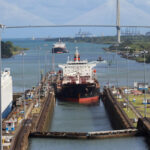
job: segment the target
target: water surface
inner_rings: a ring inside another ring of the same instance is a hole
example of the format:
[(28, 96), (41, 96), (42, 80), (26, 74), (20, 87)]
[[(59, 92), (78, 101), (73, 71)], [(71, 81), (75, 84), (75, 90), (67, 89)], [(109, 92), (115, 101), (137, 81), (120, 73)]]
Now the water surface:
[[(117, 81), (119, 85), (126, 86), (127, 84), (127, 71), (129, 76), (129, 85), (132, 86), (134, 81), (144, 81), (144, 67), (143, 63), (138, 63), (131, 60), (127, 61), (126, 59), (122, 58), (114, 53), (109, 52), (105, 52), (102, 48), (110, 45), (95, 44), (89, 43), (70, 43), (66, 42), (67, 47), (71, 53), (67, 54), (61, 54), (55, 55), (55, 69), (59, 71), (58, 64), (67, 62), (66, 61), (69, 55), (71, 60), (75, 51), (75, 47), (78, 46), (80, 54), (81, 59), (87, 59), (90, 61), (96, 61), (99, 55), (107, 61), (100, 63), (96, 66), (97, 74), (98, 79), (102, 87), (108, 84), (108, 82), (112, 85), (117, 85)], [(22, 92), (24, 88), (27, 89), (31, 88), (37, 84), (40, 80), (40, 73), (42, 72), (43, 74), (50, 70), (52, 66), (52, 62), (51, 49), (54, 42), (47, 42), (39, 40), (20, 39), (12, 40), (16, 45), (29, 48), (31, 50), (25, 51), (25, 56), (19, 55), (14, 56), (8, 59), (2, 59), (2, 68), (7, 67), (11, 68), (11, 72), (13, 79), (13, 88), (14, 92)], [(58, 102), (57, 101), (53, 118), (52, 127), (48, 130), (55, 131), (78, 131), (82, 132), (91, 131), (108, 130), (112, 130), (112, 128), (109, 121), (108, 116), (102, 103), (96, 106), (87, 106), (69, 103)], [(104, 140), (69, 140), (47, 139), (40, 139), (34, 138), (30, 139), (30, 150), (52, 150), (59, 150), (76, 149), (81, 150), (86, 149), (91, 150), (95, 149), (108, 150), (134, 150), (144, 150), (148, 149), (143, 137), (134, 137), (132, 138), (106, 139)], [(150, 82), (150, 65), (146, 63), (146, 82)], [(109, 68), (107, 62), (109, 61), (113, 62)], [(129, 63), (129, 68), (127, 67), (127, 63)], [(49, 46), (45, 46), (46, 43)], [(118, 69), (116, 68), (118, 63)]]

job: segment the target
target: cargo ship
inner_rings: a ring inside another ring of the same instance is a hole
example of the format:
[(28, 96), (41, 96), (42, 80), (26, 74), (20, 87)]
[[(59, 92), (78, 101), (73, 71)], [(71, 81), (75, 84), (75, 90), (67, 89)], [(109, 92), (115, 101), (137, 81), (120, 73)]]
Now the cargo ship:
[(96, 65), (96, 63), (94, 62), (89, 62), (86, 60), (80, 60), (80, 55), (78, 51), (78, 48), (76, 48), (76, 50), (73, 61), (70, 61), (68, 57), (68, 59), (66, 64), (62, 64), (58, 65), (61, 69), (58, 74), (58, 78), (56, 86), (56, 97), (61, 100), (66, 101), (76, 102), (82, 104), (88, 104), (97, 103), (99, 100), (99, 94), (100, 86), (98, 81), (96, 78), (96, 71), (97, 70), (93, 69)]
[(60, 38), (58, 43), (57, 41), (53, 46), (52, 51), (52, 53), (68, 53), (68, 50), (66, 48), (66, 44), (64, 42), (60, 41)]
[(2, 118), (6, 118), (7, 116), (11, 111), (12, 107), (13, 95), (12, 80), (12, 76), (10, 74), (10, 70), (9, 68), (5, 68), (3, 72), (1, 74), (1, 87), (2, 103)]

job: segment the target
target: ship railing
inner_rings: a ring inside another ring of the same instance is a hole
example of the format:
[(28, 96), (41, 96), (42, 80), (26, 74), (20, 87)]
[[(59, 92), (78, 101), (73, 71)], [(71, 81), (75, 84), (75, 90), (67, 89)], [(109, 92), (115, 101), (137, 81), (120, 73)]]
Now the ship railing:
[(76, 83), (77, 82), (81, 84), (90, 83), (94, 83), (92, 82), (96, 81), (89, 76), (80, 76), (79, 78), (76, 76), (66, 76), (68, 77), (64, 77), (63, 82), (64, 83)]

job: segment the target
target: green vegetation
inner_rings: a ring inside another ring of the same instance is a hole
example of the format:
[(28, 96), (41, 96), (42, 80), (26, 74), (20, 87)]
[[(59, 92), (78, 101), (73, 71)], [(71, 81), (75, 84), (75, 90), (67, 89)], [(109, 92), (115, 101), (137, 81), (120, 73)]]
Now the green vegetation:
[[(76, 37), (72, 38), (68, 37), (65, 38), (61, 38), (61, 41), (73, 42), (77, 43), (82, 42), (92, 43), (103, 44), (111, 44), (115, 43), (116, 39), (117, 40), (115, 36), (104, 36), (102, 37)], [(47, 41), (57, 41), (60, 39), (58, 38), (55, 38), (51, 39), (44, 39)]]
[[(122, 36), (121, 39), (121, 43), (117, 48), (117, 49), (123, 57), (127, 58), (127, 55), (126, 56), (127, 49), (124, 47), (130, 47), (129, 52), (129, 56), (128, 58), (131, 59), (135, 60), (139, 62), (143, 62), (144, 61), (144, 57), (143, 54), (140, 53), (144, 50), (148, 51), (145, 56), (147, 57), (145, 59), (146, 63), (150, 63), (150, 36), (145, 36), (141, 35), (139, 36)], [(106, 50), (115, 52), (116, 51), (116, 47), (115, 44), (117, 43), (117, 39), (116, 36), (103, 36), (99, 37), (76, 37), (72, 38), (68, 37), (64, 38), (61, 38), (62, 41), (72, 42), (76, 43), (81, 42), (93, 43), (100, 44), (110, 44), (112, 45), (108, 48), (103, 48)], [(60, 39), (58, 38), (55, 38), (51, 39), (44, 39), (47, 41), (57, 41)]]
[[(128, 117), (128, 118), (132, 120), (137, 119), (137, 118), (134, 112), (129, 108), (128, 109), (126, 105), (124, 108), (123, 106), (123, 111), (125, 112)], [(117, 101), (121, 104), (122, 103), (126, 103), (124, 99), (123, 98), (119, 99), (118, 97)], [(134, 127), (138, 126), (137, 125), (137, 122), (133, 122)]]
[[(141, 114), (143, 117), (144, 115), (144, 104), (142, 104), (144, 97), (143, 93), (142, 95), (134, 96), (136, 95), (129, 95), (129, 99), (131, 103), (132, 101), (132, 103), (135, 107)], [(147, 104), (147, 117), (150, 117), (150, 104)], [(146, 94), (146, 98), (149, 99), (150, 99), (150, 94)], [(134, 103), (133, 100), (135, 97), (136, 101)]]
[[(144, 94), (140, 95), (137, 95), (129, 94), (129, 99), (130, 103), (132, 103), (134, 107), (135, 107), (137, 111), (139, 111), (142, 116), (144, 117), (144, 106), (146, 105), (142, 104), (144, 98)], [(129, 106), (127, 109), (127, 106), (124, 106), (123, 109), (124, 111), (127, 115), (129, 119), (133, 120), (133, 124), (136, 128), (137, 124), (137, 122), (134, 122), (134, 118), (135, 119), (139, 120), (138, 119), (136, 115), (132, 110), (132, 108), (131, 110)], [(150, 117), (150, 104), (147, 104), (147, 117)], [(118, 97), (117, 101), (122, 105), (122, 103), (126, 103), (124, 99), (124, 98), (119, 99)], [(150, 99), (150, 94), (146, 94), (146, 98), (149, 99)], [(133, 101), (133, 99), (136, 99), (136, 101)], [(117, 98), (116, 96), (115, 98)]]
[[(115, 36), (98, 36), (94, 37), (67, 37), (61, 38), (61, 41), (67, 42), (65, 41), (72, 42), (86, 42), (90, 43), (105, 44), (113, 44), (117, 43), (117, 37)], [(150, 36), (145, 36), (142, 35), (138, 36), (121, 36), (121, 42), (124, 43), (128, 44), (127, 42), (135, 43), (135, 44), (140, 42), (143, 46), (143, 43), (149, 43), (147, 46), (145, 44), (145, 49), (148, 49), (150, 45), (150, 40)], [(47, 38), (49, 39), (45, 39), (45, 41), (59, 41), (59, 38)], [(142, 45), (141, 47), (143, 47)]]
[(14, 55), (18, 54), (22, 51), (24, 50), (28, 50), (28, 48), (23, 48), (16, 46), (14, 46), (12, 42), (9, 41), (5, 42), (2, 41), (1, 45), (2, 49), (2, 58), (8, 58)]
[[(150, 41), (144, 40), (146, 41), (141, 40), (137, 40), (137, 41), (126, 39), (128, 40), (123, 41), (120, 45), (116, 47), (116, 45), (112, 45), (107, 49), (110, 51), (116, 51), (116, 49), (121, 52), (119, 52), (122, 56), (122, 57), (126, 58), (128, 57), (130, 59), (136, 60), (138, 62), (144, 62), (144, 55), (143, 53), (145, 49), (146, 52), (145, 57), (145, 61), (146, 63), (150, 63)], [(129, 47), (128, 52), (127, 51), (127, 47)]]
[[(131, 119), (137, 119), (138, 121), (138, 119), (133, 111), (129, 108), (123, 108), (124, 112), (126, 113), (130, 120)], [(133, 122), (134, 127), (137, 127), (137, 122)]]

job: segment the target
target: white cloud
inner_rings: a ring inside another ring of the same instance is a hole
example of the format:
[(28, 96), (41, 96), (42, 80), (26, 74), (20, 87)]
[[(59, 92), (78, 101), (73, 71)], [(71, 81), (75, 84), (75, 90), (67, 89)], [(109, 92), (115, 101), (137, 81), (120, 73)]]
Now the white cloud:
[[(83, 15), (81, 15), (75, 19), (72, 20), (67, 23), (70, 24), (115, 24), (116, 22), (116, 2), (113, 0), (107, 0), (107, 2), (92, 10), (88, 12)], [(120, 7), (121, 15), (121, 24), (124, 25), (149, 25), (150, 23), (150, 14), (146, 13), (145, 11), (135, 7), (135, 6), (125, 0), (121, 0), (120, 2), (121, 8)]]
[(90, 11), (89, 11), (82, 15), (68, 22), (68, 24), (115, 24), (115, 15), (116, 11), (115, 6), (114, 0), (110, 0), (108, 1), (102, 5), (99, 6)]
[(125, 25), (150, 25), (150, 14), (146, 12), (142, 9), (137, 7), (134, 5), (126, 1), (127, 0), (122, 0), (121, 3), (121, 23)]
[[(79, 21), (86, 23), (95, 24), (103, 23), (108, 24), (116, 23), (115, 22), (116, 4), (116, 0), (62, 0), (24, 0), (20, 1), (16, 0), (0, 0), (0, 15), (1, 19), (0, 21), (9, 24), (25, 24), (35, 24), (40, 23), (42, 22), (46, 24), (50, 24), (52, 22), (56, 24), (65, 24), (67, 21), (68, 23), (75, 22), (73, 23), (78, 22), (79, 25), (80, 23)], [(120, 0), (121, 5), (122, 5), (121, 9), (122, 21), (127, 19), (124, 19), (128, 16), (122, 15), (124, 13), (130, 14), (129, 13), (130, 12), (137, 13), (134, 11), (137, 11), (139, 16), (139, 12), (140, 13), (145, 16), (146, 12), (144, 15), (145, 10), (144, 8), (150, 8), (150, 0)], [(136, 9), (130, 3), (135, 4), (133, 5), (139, 8), (139, 9), (134, 10)], [(143, 6), (143, 11), (140, 12), (140, 8), (141, 10)], [(125, 7), (123, 3), (128, 6)], [(130, 20), (128, 17), (127, 22)], [(131, 8), (132, 6), (133, 10), (130, 9)], [(149, 11), (150, 9), (147, 9), (148, 12)], [(131, 10), (128, 12), (127, 11), (127, 10)], [(124, 7), (126, 11), (125, 13)]]
[(31, 25), (40, 24), (38, 25), (45, 24), (54, 24), (52, 23), (46, 19), (42, 19), (44, 18), (38, 16), (31, 13), (26, 10), (22, 9), (17, 6), (13, 4), (11, 4), (2, 0), (0, 0), (0, 22), (7, 25)]
[(132, 2), (137, 5), (145, 5), (143, 6), (147, 5), (145, 6), (149, 5), (150, 7), (150, 1), (148, 0), (143, 0), (145, 1), (139, 0), (131, 0), (133, 1), (129, 0)]
[(92, 9), (103, 3), (104, 0), (83, 0), (24, 0), (20, 1), (16, 0), (4, 0), (9, 3), (15, 5), (20, 8), (29, 12), (35, 15), (51, 21), (55, 23), (56, 24), (62, 24)]
[(134, 5), (136, 7), (150, 14), (150, 0), (127, 0)]
[[(0, 0), (0, 23), (8, 25), (22, 25), (53, 24), (106, 24), (116, 24), (116, 0), (18, 0)], [(121, 6), (121, 25), (150, 25), (150, 0), (120, 0)], [(107, 29), (107, 32), (111, 32), (107, 27), (104, 33)]]

